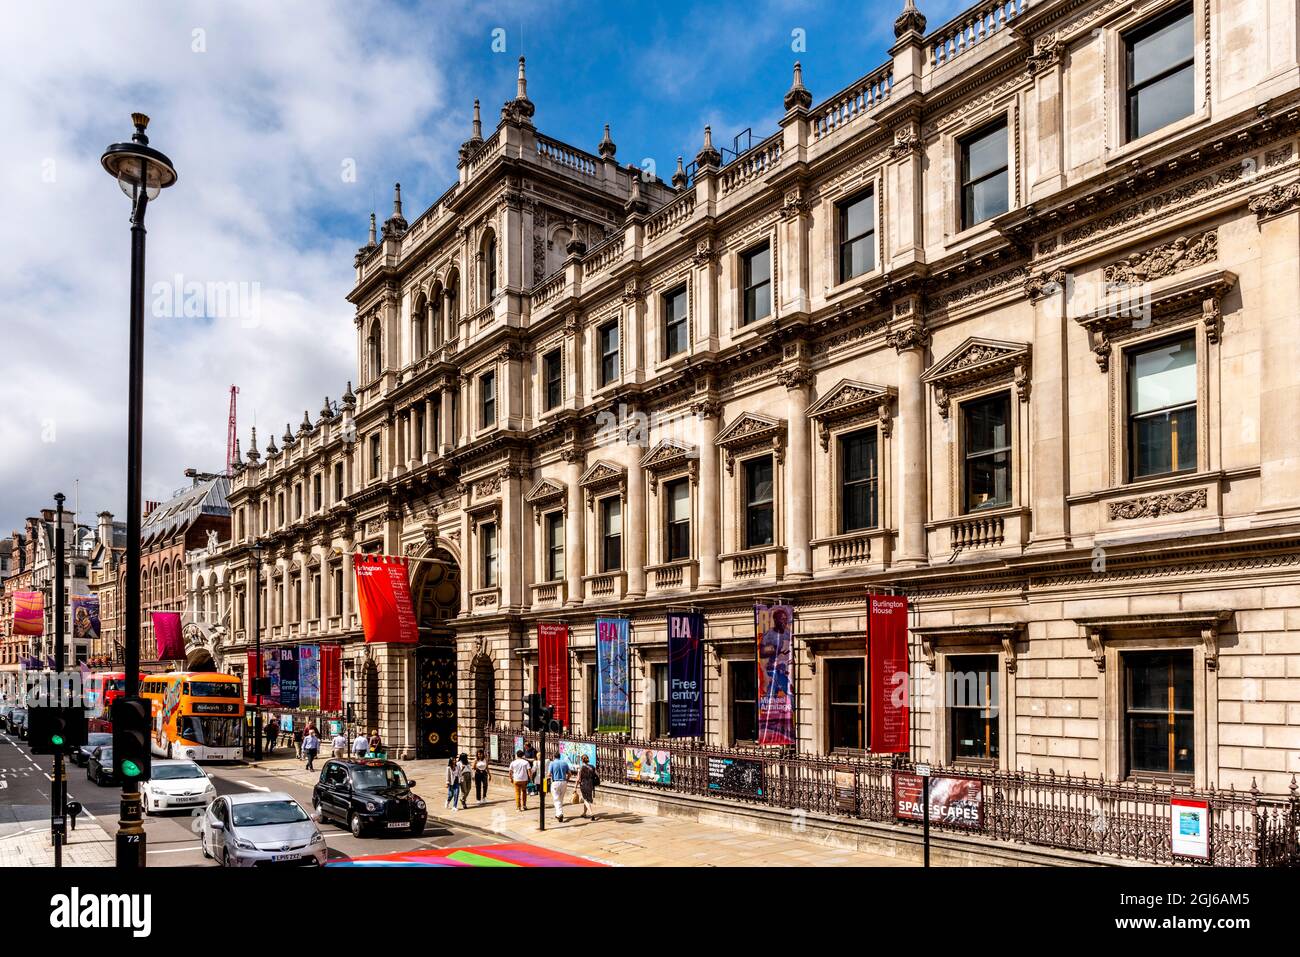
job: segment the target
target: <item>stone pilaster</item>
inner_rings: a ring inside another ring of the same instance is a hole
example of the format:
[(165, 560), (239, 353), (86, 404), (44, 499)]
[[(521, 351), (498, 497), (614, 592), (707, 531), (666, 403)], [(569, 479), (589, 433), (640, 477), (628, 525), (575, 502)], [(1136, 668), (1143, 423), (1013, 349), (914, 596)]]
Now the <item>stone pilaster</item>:
[(811, 521), (811, 426), (806, 414), (813, 373), (806, 368), (796, 367), (779, 371), (777, 379), (787, 390), (787, 439), (785, 507), (786, 517), (786, 579), (811, 579), (810, 529)]
[(644, 597), (646, 593), (645, 557), (646, 553), (646, 486), (644, 470), (640, 463), (642, 450), (639, 445), (633, 445), (634, 455), (627, 468), (627, 512), (626, 543), (627, 597), (632, 598)]
[(699, 589), (712, 590), (720, 587), (721, 506), (720, 501), (720, 455), (716, 443), (721, 403), (710, 396), (694, 402), (692, 410), (699, 419), (699, 482), (698, 486), (699, 546)]
[(916, 313), (916, 302), (910, 300), (895, 307), (896, 315), (901, 314), (906, 320), (887, 335), (887, 342), (897, 350), (899, 358), (899, 413), (895, 429), (898, 445), (898, 473), (901, 492), (896, 498), (900, 505), (900, 547), (894, 563), (904, 567), (922, 566), (927, 562), (926, 531), (926, 508), (925, 387), (921, 380), (925, 365), (925, 354), (929, 336)]
[(583, 588), (583, 576), (585, 572), (585, 523), (583, 511), (583, 498), (580, 483), (584, 465), (584, 456), (580, 449), (567, 449), (564, 454), (567, 465), (566, 481), (567, 485), (565, 556), (568, 597), (567, 604), (573, 606), (581, 605), (584, 599)]

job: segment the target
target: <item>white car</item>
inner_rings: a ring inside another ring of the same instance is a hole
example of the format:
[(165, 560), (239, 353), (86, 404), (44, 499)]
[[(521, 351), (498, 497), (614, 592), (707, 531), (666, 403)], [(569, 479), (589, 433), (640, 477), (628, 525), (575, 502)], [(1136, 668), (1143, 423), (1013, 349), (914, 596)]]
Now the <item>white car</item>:
[(217, 797), (214, 784), (205, 771), (192, 760), (164, 760), (154, 759), (152, 763), (151, 780), (141, 783), (141, 798), (145, 814), (174, 809), (198, 807), (205, 807)]

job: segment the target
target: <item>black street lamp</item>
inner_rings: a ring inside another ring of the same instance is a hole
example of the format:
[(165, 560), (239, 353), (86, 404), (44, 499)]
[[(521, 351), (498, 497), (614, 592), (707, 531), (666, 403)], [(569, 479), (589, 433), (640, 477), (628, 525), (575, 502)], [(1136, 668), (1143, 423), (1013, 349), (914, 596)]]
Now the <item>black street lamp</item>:
[(261, 567), (264, 545), (260, 540), (253, 543), (250, 550), (255, 562), (255, 570), (253, 586), (254, 598), (255, 673), (249, 679), (255, 695), (254, 738), (254, 759), (260, 762), (263, 758), (262, 698), (261, 691), (262, 663), (261, 642)]
[[(142, 504), (142, 420), (144, 327), (145, 213), (149, 201), (156, 198), (161, 190), (174, 184), (178, 176), (169, 158), (149, 146), (146, 129), (150, 118), (140, 113), (131, 114), (136, 131), (129, 142), (112, 144), (100, 158), (104, 169), (115, 178), (132, 203), (131, 226), (131, 265), (129, 355), (127, 499), (127, 537), (125, 563), (124, 697), (135, 698), (139, 693), (141, 599), (140, 586)], [(116, 847), (116, 866), (127, 868), (145, 867), (146, 845), (138, 781), (124, 775)]]

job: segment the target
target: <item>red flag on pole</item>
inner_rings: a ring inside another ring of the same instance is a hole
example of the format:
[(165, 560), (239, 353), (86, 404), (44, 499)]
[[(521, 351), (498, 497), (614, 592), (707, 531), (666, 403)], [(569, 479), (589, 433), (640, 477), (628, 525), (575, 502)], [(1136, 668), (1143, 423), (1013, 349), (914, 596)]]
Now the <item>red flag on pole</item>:
[(181, 660), (185, 658), (184, 642), (182, 636), (181, 614), (177, 612), (161, 611), (152, 611), (151, 615), (156, 639), (157, 657), (160, 661), (173, 660)]
[(412, 602), (408, 577), (408, 561), (404, 557), (358, 554), (353, 557), (357, 586), (357, 598), (366, 642), (414, 643), (418, 642), (418, 629)]
[(540, 689), (546, 692), (546, 703), (555, 706), (554, 717), (567, 728), (569, 724), (569, 708), (568, 625), (560, 623), (538, 623), (539, 671)]

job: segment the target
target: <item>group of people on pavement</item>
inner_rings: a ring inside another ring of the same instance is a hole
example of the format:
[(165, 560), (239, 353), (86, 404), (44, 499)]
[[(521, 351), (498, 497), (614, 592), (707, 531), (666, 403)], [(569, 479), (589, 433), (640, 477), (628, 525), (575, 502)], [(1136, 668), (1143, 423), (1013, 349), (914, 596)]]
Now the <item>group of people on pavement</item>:
[[(553, 759), (547, 765), (545, 778), (552, 796), (556, 821), (564, 822), (564, 805), (572, 775), (577, 786), (573, 804), (583, 803), (583, 818), (590, 812), (592, 820), (596, 819), (594, 808), (595, 792), (601, 781), (587, 754), (582, 755), (580, 764), (575, 768), (560, 750), (555, 750)], [(527, 811), (527, 795), (536, 792), (537, 751), (531, 744), (525, 749), (517, 750), (515, 759), (509, 767), (515, 791), (517, 811)]]
[(471, 764), (467, 753), (462, 753), (449, 759), (447, 767), (447, 799), (445, 807), (454, 810), (467, 809), (470, 789), (472, 782), (477, 804), (482, 804), (486, 801), (489, 779), (489, 764), (482, 749), (477, 752), (475, 760)]
[[(296, 728), (292, 733), (296, 755), (305, 760), (305, 770), (315, 770), (314, 762), (322, 747), (322, 740), (314, 722), (309, 721), (304, 727)], [(382, 740), (377, 730), (373, 729), (367, 736), (359, 725), (351, 746), (351, 755), (355, 758), (375, 757), (386, 758)], [(336, 758), (347, 758), (349, 753), (349, 740), (340, 726), (330, 740), (332, 756)], [(281, 726), (277, 717), (272, 714), (264, 729), (267, 753), (272, 753), (281, 733)]]

